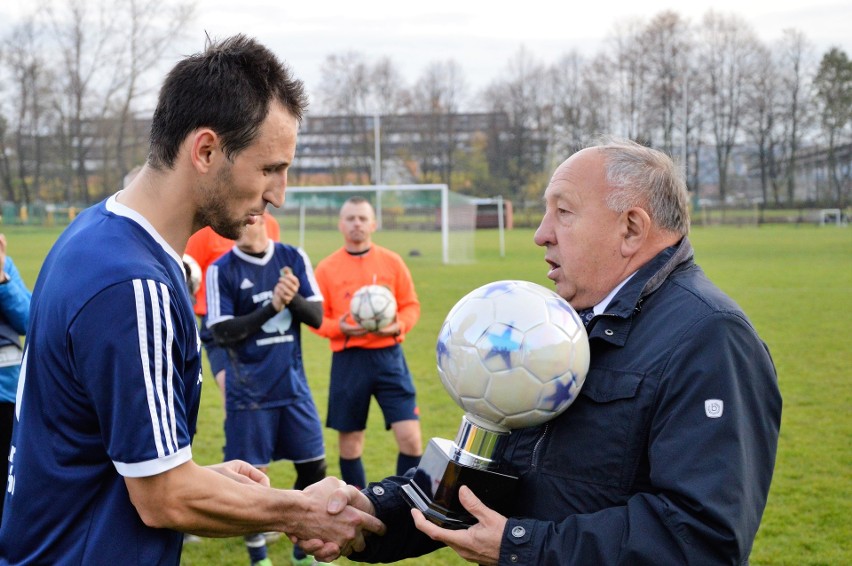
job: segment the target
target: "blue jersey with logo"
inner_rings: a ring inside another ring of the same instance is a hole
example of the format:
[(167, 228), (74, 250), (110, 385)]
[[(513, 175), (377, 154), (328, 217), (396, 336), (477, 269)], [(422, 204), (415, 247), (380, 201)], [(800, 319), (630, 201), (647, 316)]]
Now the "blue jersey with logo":
[(179, 564), (182, 539), (180, 532), (146, 527), (130, 501), (124, 477), (146, 477), (162, 473), (190, 460), (201, 389), (200, 343), (180, 257), (142, 216), (111, 198), (83, 212), (58, 239), (43, 264), (32, 298), (32, 308), (17, 396), (16, 419), (9, 461), (9, 485), (0, 537), (0, 564)]
[[(302, 362), (300, 324), (294, 320), (289, 309), (284, 308), (264, 324), (261, 330), (229, 349), (229, 361), (226, 367), (226, 410), (238, 410), (279, 407), (311, 397)], [(289, 267), (300, 282), (299, 293), (309, 301), (323, 301), (308, 256), (299, 248), (271, 241), (263, 257), (256, 257), (245, 253), (235, 247), (211, 265), (206, 274), (208, 318), (208, 328), (228, 319), (249, 314), (269, 303), (283, 267)]]

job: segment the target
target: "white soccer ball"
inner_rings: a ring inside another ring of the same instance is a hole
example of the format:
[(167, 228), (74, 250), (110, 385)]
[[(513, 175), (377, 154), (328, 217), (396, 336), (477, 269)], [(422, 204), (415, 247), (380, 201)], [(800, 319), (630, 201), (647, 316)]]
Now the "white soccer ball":
[(202, 273), (201, 267), (193, 257), (187, 254), (183, 254), (182, 259), (186, 276), (188, 289), (191, 296), (194, 296), (198, 291), (201, 285)]
[(368, 285), (359, 289), (353, 296), (350, 303), (350, 310), (353, 320), (368, 331), (372, 332), (383, 329), (395, 320), (397, 309), (396, 299), (391, 290), (384, 286), (378, 285)]
[(530, 282), (509, 280), (491, 283), (478, 288), (459, 300), (446, 317), (439, 334), (436, 347), (438, 370), (444, 386), (459, 406), (469, 414), (495, 425), (497, 430), (534, 426), (554, 418), (566, 409), (577, 397), (588, 370), (590, 354), (587, 335), (580, 317), (566, 301), (550, 289)]

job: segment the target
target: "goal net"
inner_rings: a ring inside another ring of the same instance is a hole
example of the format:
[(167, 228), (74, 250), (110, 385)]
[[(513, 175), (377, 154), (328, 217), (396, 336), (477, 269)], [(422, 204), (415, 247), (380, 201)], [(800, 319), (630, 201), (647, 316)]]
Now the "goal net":
[(283, 216), (279, 220), (283, 232), (298, 233), (298, 245), (304, 248), (312, 233), (327, 231), (337, 232), (339, 211), (344, 202), (352, 196), (361, 196), (367, 199), (375, 209), (378, 229), (375, 238), (378, 243), (395, 251), (401, 255), (433, 255), (440, 258), (443, 263), (466, 263), (474, 261), (474, 236), (476, 225), (477, 204), (475, 200), (451, 191), (443, 184), (421, 184), (417, 185), (360, 185), (287, 187)]

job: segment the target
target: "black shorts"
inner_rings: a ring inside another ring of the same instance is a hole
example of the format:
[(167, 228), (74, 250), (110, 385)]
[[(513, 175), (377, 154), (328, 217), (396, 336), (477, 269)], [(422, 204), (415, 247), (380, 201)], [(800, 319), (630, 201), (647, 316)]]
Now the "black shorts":
[(316, 408), (311, 397), (293, 403), (275, 408), (226, 411), (225, 432), (226, 443), (224, 451), (225, 460), (241, 459), (255, 466), (268, 466), (272, 461), (288, 460), (298, 463), (313, 461), (323, 458), (325, 454), (321, 422)]
[(371, 396), (375, 397), (383, 413), (386, 428), (399, 421), (419, 419), (414, 385), (404, 357), (402, 347), (398, 344), (387, 348), (371, 349), (352, 348), (333, 353), (332, 359), (327, 421), (327, 427), (343, 432), (361, 431), (366, 428)]

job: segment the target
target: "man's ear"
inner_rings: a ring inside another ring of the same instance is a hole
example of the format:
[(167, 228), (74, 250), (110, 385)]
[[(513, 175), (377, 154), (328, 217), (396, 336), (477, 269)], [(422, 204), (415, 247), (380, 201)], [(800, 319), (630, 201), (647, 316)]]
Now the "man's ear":
[(221, 151), (220, 146), (220, 141), (216, 133), (212, 130), (208, 128), (201, 128), (190, 134), (190, 160), (194, 169), (201, 174), (207, 173), (213, 166), (216, 154)]
[(644, 245), (649, 235), (651, 228), (651, 220), (649, 215), (644, 209), (637, 207), (633, 207), (623, 213), (621, 218), (623, 231), (622, 248), (622, 254), (626, 257), (635, 255)]

